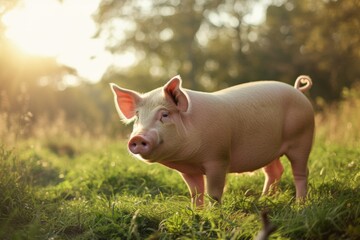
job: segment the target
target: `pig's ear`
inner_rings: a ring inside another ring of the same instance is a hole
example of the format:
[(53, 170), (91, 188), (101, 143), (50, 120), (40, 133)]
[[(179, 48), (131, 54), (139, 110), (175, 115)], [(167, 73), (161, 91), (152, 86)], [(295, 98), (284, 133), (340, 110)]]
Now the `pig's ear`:
[(182, 90), (181, 85), (182, 81), (179, 75), (174, 77), (163, 87), (163, 89), (164, 93), (167, 100), (176, 105), (176, 106), (180, 111), (185, 112), (188, 110), (189, 106), (189, 99), (187, 95), (183, 89)]
[(110, 86), (114, 95), (114, 100), (117, 111), (122, 120), (126, 123), (131, 121), (135, 115), (136, 113), (136, 105), (140, 102), (141, 98), (141, 96), (136, 92), (118, 87), (116, 84), (110, 83)]

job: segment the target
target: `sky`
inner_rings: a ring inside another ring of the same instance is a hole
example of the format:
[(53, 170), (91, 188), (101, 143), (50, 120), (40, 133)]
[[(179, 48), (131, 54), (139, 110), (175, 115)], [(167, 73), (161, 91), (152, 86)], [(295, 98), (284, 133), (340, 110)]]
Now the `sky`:
[[(96, 31), (96, 25), (91, 16), (96, 10), (101, 0), (22, 0), (16, 8), (5, 15), (2, 20), (7, 29), (6, 36), (25, 52), (36, 55), (44, 56), (55, 57), (59, 63), (75, 68), (81, 77), (91, 82), (98, 82), (108, 67), (116, 62), (117, 66), (128, 67), (136, 61), (134, 55), (127, 53), (120, 55), (114, 56), (105, 49), (106, 43), (106, 39), (93, 38)], [(264, 6), (259, 4), (254, 7), (253, 11), (244, 19), (250, 23), (258, 23), (262, 21), (264, 16), (262, 13)]]
[[(13, 41), (16, 45), (26, 53), (43, 56), (55, 57), (59, 63), (75, 68), (80, 76), (92, 82), (100, 81), (101, 77), (108, 67), (114, 61), (114, 57), (109, 52), (105, 50), (105, 39), (97, 39), (93, 38), (96, 31), (96, 25), (93, 20), (91, 15), (95, 12), (99, 4), (100, 0), (93, 0), (89, 1), (79, 0), (24, 0), (15, 9), (5, 15), (2, 20), (7, 29), (6, 33), (6, 37)], [(116, 61), (124, 66), (126, 66), (134, 62), (134, 57), (127, 54), (116, 57)]]

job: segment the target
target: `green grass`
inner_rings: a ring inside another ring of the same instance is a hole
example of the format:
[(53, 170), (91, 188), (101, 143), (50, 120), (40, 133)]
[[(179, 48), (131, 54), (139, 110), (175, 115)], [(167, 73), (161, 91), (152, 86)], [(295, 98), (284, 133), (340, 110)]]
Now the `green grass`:
[(311, 154), (309, 164), (310, 173), (308, 198), (305, 204), (297, 204), (294, 198), (295, 192), (289, 163), (286, 158), (282, 159), (285, 169), (278, 193), (269, 197), (260, 197), (264, 178), (262, 172), (258, 170), (252, 174), (229, 175), (222, 205), (208, 206), (201, 210), (190, 208), (190, 200), (186, 185), (176, 172), (156, 164), (148, 165), (130, 156), (125, 148), (126, 142), (107, 139), (103, 136), (92, 137), (81, 131), (75, 126), (68, 128), (61, 118), (58, 123), (34, 126), (33, 138), (25, 139), (19, 135), (0, 134), (0, 139), (8, 145), (0, 145), (0, 239), (252, 239), (262, 227), (259, 215), (264, 210), (268, 210), (271, 222), (278, 227), (270, 239), (360, 239), (360, 125), (358, 120), (360, 115), (360, 90), (347, 90), (344, 94), (344, 100), (335, 107), (328, 107), (323, 114), (317, 114), (317, 128), (315, 145)]
[(125, 149), (125, 142), (103, 141), (94, 145), (90, 144), (97, 139), (84, 141), (78, 140), (54, 144), (32, 140), (18, 142), (15, 148), (0, 146), (0, 239), (252, 239), (262, 227), (259, 215), (262, 210), (267, 209), (271, 220), (277, 227), (277, 231), (272, 235), (272, 239), (360, 239), (360, 149), (317, 140), (310, 158), (309, 198), (304, 205), (297, 204), (294, 199), (295, 192), (289, 164), (286, 158), (281, 159), (286, 169), (281, 182), (279, 191), (272, 197), (260, 197), (264, 177), (260, 170), (252, 174), (229, 175), (222, 206), (208, 206), (201, 210), (191, 209), (187, 189), (181, 178), (176, 172), (156, 164), (148, 165), (130, 156)]

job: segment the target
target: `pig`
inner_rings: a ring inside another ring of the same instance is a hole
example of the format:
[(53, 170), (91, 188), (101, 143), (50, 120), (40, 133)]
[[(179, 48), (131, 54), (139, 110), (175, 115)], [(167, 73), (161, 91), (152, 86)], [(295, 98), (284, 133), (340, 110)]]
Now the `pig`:
[(236, 173), (249, 172), (262, 168), (265, 175), (265, 179), (262, 194), (269, 194), (280, 179), (284, 169), (279, 158), (285, 154), (291, 163), (297, 199), (302, 200), (307, 196), (308, 160), (312, 146), (314, 131), (314, 113), (312, 105), (306, 96), (302, 93), (310, 89), (313, 84), (309, 76), (301, 75), (296, 79), (294, 87), (284, 83), (275, 81), (259, 81), (242, 84), (211, 93), (196, 91), (183, 88), (180, 75), (170, 79), (164, 86), (143, 94), (120, 87), (115, 84), (110, 84), (114, 97), (115, 105), (118, 113), (123, 122), (127, 124), (133, 122), (133, 129), (128, 142), (128, 148), (131, 153), (148, 163), (159, 163), (165, 166), (178, 171), (187, 185), (194, 205), (201, 207), (204, 203), (205, 187), (208, 197), (220, 203), (224, 188), (227, 173)]

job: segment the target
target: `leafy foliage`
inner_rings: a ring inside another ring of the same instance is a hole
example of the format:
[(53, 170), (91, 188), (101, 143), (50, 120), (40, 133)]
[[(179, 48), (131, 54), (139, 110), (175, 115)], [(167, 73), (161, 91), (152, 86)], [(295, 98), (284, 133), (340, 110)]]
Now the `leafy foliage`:
[[(144, 91), (157, 87), (176, 74), (182, 74), (185, 87), (201, 90), (212, 91), (248, 81), (263, 79), (273, 79), (293, 84), (296, 77), (300, 74), (308, 74), (313, 78), (314, 84), (310, 94), (317, 106), (324, 107), (321, 103), (340, 100), (343, 89), (350, 88), (359, 82), (360, 40), (357, 30), (360, 24), (359, 1), (273, 1), (266, 5), (266, 21), (255, 25), (248, 22), (248, 15), (257, 3), (247, 0), (176, 1), (152, 1), (128, 0), (124, 1), (109, 0), (101, 2), (94, 18), (98, 24), (98, 37), (107, 38), (108, 49), (115, 55), (131, 52), (138, 58), (136, 64), (128, 68), (120, 66), (111, 66), (100, 83), (93, 85), (78, 77), (75, 69), (60, 64), (53, 58), (28, 55), (19, 51), (5, 36), (5, 27), (0, 20), (0, 114), (10, 126), (16, 117), (25, 125), (41, 124), (45, 120), (51, 122), (63, 117), (68, 122), (97, 134), (104, 131), (113, 136), (119, 133), (124, 134), (127, 129), (119, 125), (108, 83), (117, 82), (122, 86)], [(18, 1), (2, 1), (0, 5), (0, 19), (13, 8)], [(65, 82), (69, 77), (77, 79), (80, 85), (75, 87), (68, 87)], [(34, 134), (28, 129), (23, 135)]]
[[(275, 2), (269, 5), (266, 12), (266, 21), (258, 25), (248, 24), (245, 20), (253, 5), (253, 1), (240, 0), (218, 1), (175, 1), (159, 1), (142, 5), (139, 1), (112, 1), (103, 1), (99, 9), (96, 19), (100, 24), (99, 35), (110, 36), (109, 47), (114, 54), (132, 50), (141, 60), (132, 68), (122, 71), (115, 68), (104, 79), (108, 81), (119, 78), (124, 86), (147, 90), (151, 89), (150, 80), (158, 81), (179, 73), (183, 75), (186, 86), (197, 89), (215, 90), (247, 81), (262, 79), (275, 79), (290, 83), (300, 74), (308, 74), (315, 80), (313, 96), (319, 96), (327, 100), (338, 99), (343, 88), (348, 87), (359, 80), (358, 66), (360, 58), (360, 46), (359, 35), (353, 34), (358, 29), (360, 22), (360, 6), (358, 1), (290, 1)], [(132, 24), (126, 30), (126, 36), (118, 38), (115, 32), (122, 30), (115, 27), (117, 20)]]

